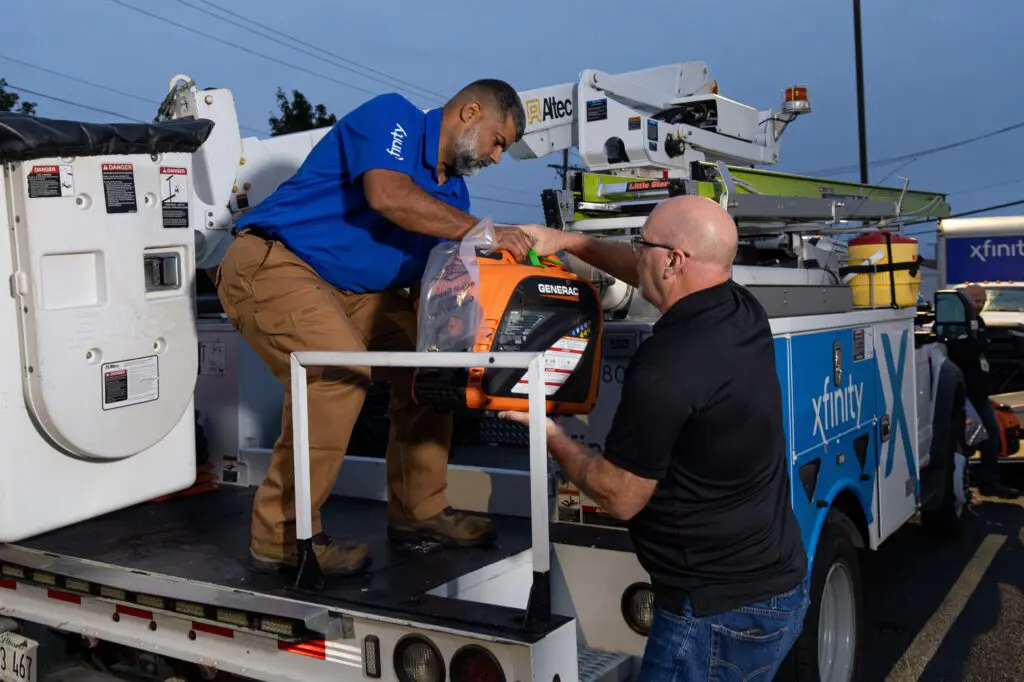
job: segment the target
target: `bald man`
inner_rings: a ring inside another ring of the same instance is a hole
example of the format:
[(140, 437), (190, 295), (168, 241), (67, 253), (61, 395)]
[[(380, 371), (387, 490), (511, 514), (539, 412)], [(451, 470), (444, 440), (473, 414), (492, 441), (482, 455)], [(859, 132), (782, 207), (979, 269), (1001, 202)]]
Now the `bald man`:
[[(634, 286), (663, 314), (650, 337), (639, 347), (626, 370), (620, 401), (601, 455), (571, 439), (549, 419), (548, 447), (568, 478), (612, 516), (626, 521), (639, 562), (650, 573), (654, 596), (654, 615), (639, 680), (704, 680), (724, 674), (729, 679), (771, 679), (801, 631), (808, 603), (807, 560), (790, 500), (781, 390), (776, 371), (772, 336), (766, 312), (747, 290), (730, 280), (737, 247), (737, 230), (730, 216), (714, 202), (700, 197), (677, 197), (661, 203), (629, 244), (536, 227), (526, 228), (539, 255), (565, 251)], [(502, 413), (505, 418), (528, 424), (525, 413)]]
[(978, 319), (978, 328), (975, 335), (949, 341), (947, 345), (951, 358), (964, 374), (967, 398), (976, 409), (989, 436), (979, 444), (980, 463), (975, 480), (979, 491), (983, 496), (1010, 499), (1019, 498), (1020, 492), (1000, 482), (999, 458), (1001, 451), (1001, 440), (999, 436), (999, 424), (989, 397), (988, 363), (985, 355), (988, 347), (985, 324), (981, 316), (988, 296), (985, 288), (977, 284), (970, 284), (961, 290), (971, 304)]

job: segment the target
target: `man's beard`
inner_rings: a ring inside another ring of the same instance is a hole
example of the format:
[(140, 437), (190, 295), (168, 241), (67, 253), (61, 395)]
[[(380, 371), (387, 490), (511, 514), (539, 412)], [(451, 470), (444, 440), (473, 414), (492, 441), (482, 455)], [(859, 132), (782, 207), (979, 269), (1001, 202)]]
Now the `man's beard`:
[(455, 146), (453, 163), (449, 175), (468, 177), (474, 175), (481, 169), (492, 164), (493, 160), (488, 157), (479, 157), (475, 151), (478, 137), (479, 130), (477, 126), (473, 126), (462, 134), (456, 142)]

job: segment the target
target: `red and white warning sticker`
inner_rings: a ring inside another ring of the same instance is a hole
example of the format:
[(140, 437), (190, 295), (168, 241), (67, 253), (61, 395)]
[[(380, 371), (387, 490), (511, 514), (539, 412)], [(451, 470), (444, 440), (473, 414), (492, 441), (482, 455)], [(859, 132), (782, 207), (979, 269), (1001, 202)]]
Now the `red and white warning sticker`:
[[(562, 386), (577, 367), (588, 344), (590, 339), (567, 336), (563, 336), (544, 353), (543, 376), (545, 395), (550, 396)], [(511, 392), (518, 394), (528, 394), (528, 386), (527, 373), (524, 373)]]

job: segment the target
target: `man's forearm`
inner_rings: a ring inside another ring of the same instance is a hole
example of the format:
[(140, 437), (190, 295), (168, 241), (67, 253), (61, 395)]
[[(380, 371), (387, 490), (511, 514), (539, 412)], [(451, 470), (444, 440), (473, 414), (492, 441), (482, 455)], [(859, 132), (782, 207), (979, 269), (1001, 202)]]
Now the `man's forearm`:
[(604, 510), (616, 515), (620, 499), (618, 470), (605, 460), (596, 452), (582, 445), (560, 432), (556, 434), (549, 434), (548, 441), (549, 451), (562, 468), (565, 474), (579, 489)]
[(374, 175), (365, 179), (367, 199), (371, 207), (391, 222), (407, 230), (453, 241), (459, 241), (480, 221), (473, 216), (431, 196), (406, 176), (388, 171), (371, 171)]
[(407, 230), (453, 241), (461, 240), (480, 220), (467, 213), (436, 199), (417, 187), (412, 187), (401, 197), (383, 207), (381, 214), (391, 222)]
[(627, 242), (615, 241), (608, 239), (599, 239), (576, 233), (566, 246), (565, 250), (590, 265), (632, 286), (637, 286), (637, 261), (631, 245)]

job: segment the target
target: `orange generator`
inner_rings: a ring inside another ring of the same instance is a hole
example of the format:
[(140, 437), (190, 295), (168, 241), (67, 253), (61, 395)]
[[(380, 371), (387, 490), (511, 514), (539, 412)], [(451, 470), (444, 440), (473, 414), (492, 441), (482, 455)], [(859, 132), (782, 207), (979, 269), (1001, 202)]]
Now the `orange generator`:
[[(602, 313), (599, 295), (592, 283), (565, 269), (561, 262), (553, 258), (539, 259), (531, 252), (530, 263), (519, 263), (506, 251), (477, 255), (477, 306), (473, 315), (464, 314), (474, 302), (465, 267), (454, 267), (455, 271), (436, 278), (420, 298), (421, 319), (429, 319), (431, 331), (438, 330), (454, 338), (471, 338), (472, 348), (463, 348), (477, 352), (544, 352), (544, 375), (547, 414), (579, 414), (591, 412), (597, 401), (601, 355)], [(494, 411), (528, 409), (526, 370), (491, 368), (424, 368), (415, 371), (413, 387), (414, 398), (420, 405), (432, 405), (441, 409)], [(469, 319), (476, 327), (475, 337), (464, 327)], [(442, 337), (437, 344), (442, 351), (446, 345)], [(462, 263), (455, 257), (449, 263)]]

